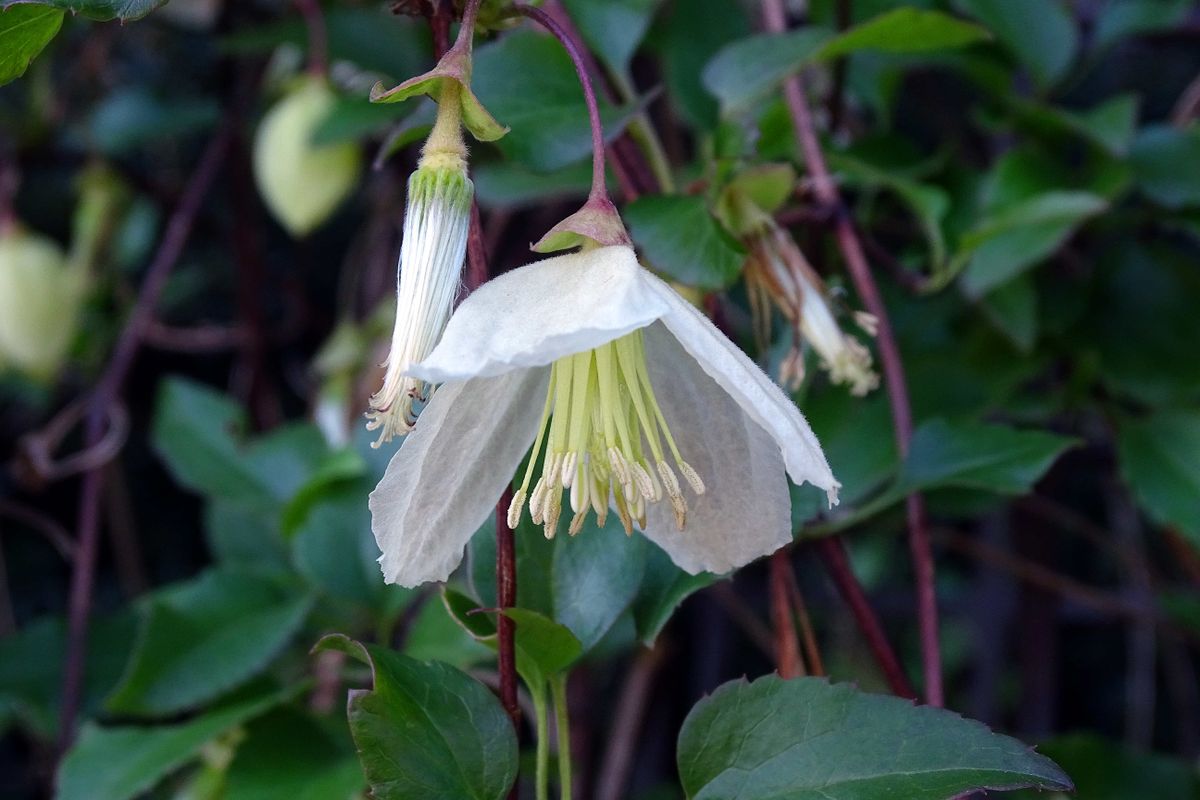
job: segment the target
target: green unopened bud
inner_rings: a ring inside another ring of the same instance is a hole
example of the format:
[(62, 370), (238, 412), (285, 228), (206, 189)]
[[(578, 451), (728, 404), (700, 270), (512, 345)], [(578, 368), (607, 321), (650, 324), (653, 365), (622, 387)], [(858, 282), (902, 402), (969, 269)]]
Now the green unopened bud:
[(76, 330), (86, 283), (86, 271), (70, 267), (61, 247), (53, 240), (15, 227), (0, 231), (0, 360), (37, 380), (48, 380), (60, 371)]
[(335, 105), (336, 95), (324, 79), (316, 76), (305, 76), (267, 114), (257, 132), (254, 149), (254, 171), (259, 188), (271, 212), (293, 236), (304, 236), (325, 221), (354, 188), (360, 171), (361, 157), (358, 146), (350, 142), (315, 146), (313, 139), (316, 130)]

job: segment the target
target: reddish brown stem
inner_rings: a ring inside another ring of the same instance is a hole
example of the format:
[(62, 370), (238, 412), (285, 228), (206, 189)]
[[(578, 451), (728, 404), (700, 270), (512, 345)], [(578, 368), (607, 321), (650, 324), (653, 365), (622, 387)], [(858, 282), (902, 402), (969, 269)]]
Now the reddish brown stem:
[(774, 631), (774, 648), (777, 672), (782, 678), (789, 679), (799, 677), (804, 674), (800, 654), (799, 643), (793, 618), (788, 586), (788, 574), (791, 570), (789, 551), (786, 547), (775, 552), (770, 559), (769, 574), (769, 588), (772, 624)]
[(816, 546), (830, 576), (841, 595), (848, 605), (878, 664), (893, 693), (899, 696), (915, 700), (917, 697), (885, 635), (881, 624), (851, 568), (842, 542), (835, 537), (818, 539)]
[[(508, 509), (512, 501), (513, 492), (510, 486), (502, 495), (496, 507), (497, 558), (496, 563), (497, 591), (497, 607), (502, 610), (516, 607), (516, 563), (514, 534), (507, 521)], [(498, 655), (500, 678), (500, 697), (502, 704), (515, 726), (519, 725), (520, 711), (517, 699), (517, 686), (514, 643), (515, 622), (505, 614), (498, 614)]]
[(319, 0), (295, 0), (296, 5), (304, 20), (307, 31), (308, 41), (308, 66), (311, 73), (323, 76), (328, 73), (328, 38), (324, 18), (320, 7)]
[[(233, 127), (226, 122), (210, 143), (188, 183), (179, 205), (171, 217), (157, 251), (147, 271), (135, 305), (121, 333), (108, 366), (99, 381), (90, 400), (84, 427), (85, 448), (93, 447), (102, 439), (110, 407), (115, 403), (137, 353), (144, 333), (152, 321), (156, 305), (172, 268), (181, 254), (203, 200), (213, 182), (230, 144)], [(81, 699), (87, 647), (87, 634), (99, 541), (99, 520), (103, 470), (93, 466), (83, 477), (78, 520), (78, 547), (73, 566), (69, 599), (67, 652), (62, 689), (59, 741), (61, 750), (65, 750), (72, 740)]]
[[(887, 311), (852, 223), (824, 159), (800, 76), (794, 76), (785, 83), (785, 93), (800, 148), (809, 173), (813, 190), (819, 202), (836, 209), (834, 221), (836, 240), (855, 288), (867, 310), (878, 319), (878, 343), (899, 453), (902, 458), (907, 456), (913, 425), (903, 365)], [(930, 705), (943, 706), (944, 700), (934, 563), (923, 498), (918, 493), (907, 497), (908, 538), (916, 587), (916, 603), (926, 700)], [(768, 30), (779, 33), (787, 30), (782, 0), (763, 0), (764, 15)]]
[(517, 12), (536, 22), (552, 34), (561, 43), (571, 60), (581, 84), (590, 122), (592, 141), (592, 177), (591, 196), (608, 198), (605, 174), (605, 147), (604, 134), (594, 87), (581, 49), (571, 34), (556, 20), (540, 8), (519, 4), (514, 6)]
[(656, 648), (641, 651), (635, 658), (623, 685), (617, 704), (595, 794), (596, 800), (618, 800), (626, 795), (630, 772), (634, 764), (639, 733), (645, 714), (655, 674), (663, 659), (664, 648), (660, 643)]
[(826, 672), (805, 600), (799, 586), (794, 569), (789, 569), (787, 574), (789, 594), (794, 608), (794, 612), (799, 623), (808, 674), (816, 676), (824, 676)]

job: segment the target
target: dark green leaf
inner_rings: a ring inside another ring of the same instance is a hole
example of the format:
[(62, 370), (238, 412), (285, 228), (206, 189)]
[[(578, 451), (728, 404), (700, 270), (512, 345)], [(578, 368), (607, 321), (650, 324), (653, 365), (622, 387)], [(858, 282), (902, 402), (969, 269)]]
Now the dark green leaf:
[[(479, 98), (498, 120), (511, 128), (511, 132), (495, 144), (508, 156), (534, 171), (549, 172), (577, 162), (591, 153), (591, 135), (581, 88), (572, 64), (562, 47), (551, 37), (539, 35), (531, 31), (518, 31), (476, 50), (472, 87)], [(599, 102), (606, 138), (618, 136), (631, 114), (631, 107), (614, 108), (601, 98)]]
[(472, 166), (471, 175), (479, 202), (482, 206), (490, 208), (516, 208), (575, 198), (582, 200), (588, 194), (591, 178), (591, 164), (590, 159), (549, 173), (535, 173), (509, 161), (490, 162)]
[(606, 0), (600, 3), (593, 0), (565, 0), (564, 4), (589, 47), (614, 73), (623, 74), (627, 71), (629, 62), (645, 34), (661, 0)]
[(751, 29), (745, 8), (739, 3), (732, 3), (727, 0), (692, 0), (687, 3), (673, 3), (673, 12), (667, 21), (663, 44), (663, 58), (670, 98), (683, 117), (700, 128), (708, 130), (716, 126), (718, 118), (718, 107), (716, 102), (702, 86), (701, 76), (706, 64), (724, 45), (748, 34)]
[(247, 726), (245, 740), (239, 744), (225, 779), (224, 800), (345, 800), (360, 796), (366, 787), (362, 772), (341, 722), (339, 737), (319, 725), (315, 719), (292, 708), (285, 707), (264, 716)]
[(148, 144), (169, 140), (208, 129), (219, 119), (220, 109), (218, 103), (206, 98), (178, 97), (160, 97), (143, 88), (126, 88), (115, 91), (96, 106), (89, 119), (86, 132), (88, 143), (110, 156), (129, 156)]
[[(432, 65), (432, 49), (427, 24), (422, 20), (392, 13), (386, 7), (350, 8), (327, 5), (324, 11), (330, 58), (348, 62), (397, 82), (421, 73)], [(253, 28), (242, 28), (221, 41), (226, 49), (237, 53), (269, 53), (283, 43), (305, 48), (308, 42), (307, 30), (302, 20), (298, 17)], [(399, 114), (402, 107), (393, 106), (391, 114)]]
[(90, 18), (102, 21), (116, 20), (125, 21), (139, 19), (167, 2), (167, 0), (0, 0), (0, 9), (7, 9), (25, 4), (31, 4), (47, 6), (64, 11), (81, 14)]
[(0, 12), (0, 85), (4, 85), (23, 75), (31, 62), (60, 30), (64, 14), (61, 10), (30, 5), (13, 7)]
[(350, 727), (373, 797), (382, 800), (426, 800), (433, 797), (460, 798), (467, 800), (500, 800), (506, 796), (517, 775), (517, 739), (511, 722), (491, 691), (456, 668), (437, 662), (421, 662), (375, 645), (362, 645), (339, 635), (324, 638), (317, 648), (341, 650), (371, 666), (373, 676), (373, 690), (351, 689), (348, 712)]
[(502, 613), (515, 622), (514, 642), (518, 671), (531, 689), (536, 690), (548, 680), (569, 668), (582, 654), (582, 645), (569, 629), (536, 612), (520, 608), (510, 608), (500, 612), (482, 610), (476, 601), (461, 593), (448, 588), (443, 591), (443, 602), (448, 612), (470, 634), (493, 649), (497, 647), (497, 624), (493, 617), (497, 613)]
[[(8, 720), (18, 721), (43, 740), (52, 741), (57, 733), (63, 666), (66, 652), (66, 624), (60, 618), (44, 618), (27, 623), (16, 633), (0, 638), (0, 732), (4, 729)], [(94, 620), (89, 628), (89, 644), (85, 674), (83, 713), (92, 715), (120, 678), (137, 630), (134, 615), (128, 612)]]
[(957, 0), (958, 7), (986, 25), (1029, 72), (1039, 86), (1045, 89), (1058, 82), (1071, 66), (1078, 48), (1079, 35), (1074, 19), (1060, 0)]
[(140, 796), (169, 773), (195, 758), (207, 743), (284, 701), (291, 692), (266, 691), (260, 688), (223, 702), (199, 716), (182, 723), (166, 725), (101, 727), (91, 723), (84, 724), (75, 743), (62, 762), (57, 775), (57, 800), (128, 800)]
[(240, 435), (245, 426), (244, 412), (231, 401), (207, 387), (181, 380), (165, 382), (160, 392), (153, 430), (154, 443), (178, 480), (189, 487), (227, 501), (260, 508), (272, 508), (291, 498), (315, 472), (328, 449), (314, 426), (298, 425), (280, 429), (250, 445), (243, 444)]
[(901, 472), (901, 483), (910, 490), (950, 487), (981, 489), (1006, 494), (1020, 494), (1028, 491), (1062, 453), (1076, 442), (1072, 439), (1038, 430), (1018, 430), (1000, 425), (969, 422), (950, 423), (943, 420), (933, 420), (920, 425), (914, 433), (908, 457)]
[(1200, 205), (1200, 125), (1182, 129), (1166, 126), (1153, 126), (1140, 132), (1130, 149), (1130, 161), (1134, 169), (1136, 181), (1143, 192), (1156, 202), (1169, 208)]
[[(488, 661), (494, 662), (494, 652), (467, 631), (456, 617), (451, 614), (446, 605), (435, 598), (427, 598), (404, 639), (403, 653), (417, 660), (436, 660), (451, 664), (464, 670)], [(484, 625), (492, 625), (486, 615), (474, 615), (470, 619)]]
[(384, 584), (378, 562), (379, 550), (371, 531), (371, 517), (365, 499), (370, 487), (363, 483), (355, 483), (329, 494), (316, 505), (292, 538), (292, 552), (296, 570), (314, 585), (335, 599), (380, 612), (397, 605), (397, 601), (410, 594), (399, 586)]
[(1188, 12), (1193, 6), (1193, 0), (1109, 0), (1096, 18), (1096, 25), (1093, 35), (1093, 45), (1096, 50), (1106, 49), (1122, 38), (1174, 27), (1185, 18)]
[(702, 77), (704, 86), (720, 103), (722, 115), (730, 116), (750, 111), (773, 91), (783, 80), (803, 67), (831, 38), (827, 29), (810, 27), (783, 34), (762, 34), (739, 40), (726, 46), (705, 66)]
[(704, 573), (691, 575), (678, 568), (664, 551), (655, 544), (651, 543), (646, 546), (647, 554), (642, 582), (631, 609), (638, 639), (647, 646), (652, 646), (665, 625), (678, 607), (687, 597), (719, 580), (720, 576)]
[(724, 230), (709, 212), (704, 198), (697, 196), (648, 196), (640, 198), (626, 207), (624, 216), (630, 228), (632, 236), (651, 266), (683, 284), (700, 288), (717, 289), (730, 285), (740, 274), (744, 254), (740, 246)]
[(1022, 275), (992, 290), (980, 300), (980, 304), (985, 313), (1002, 333), (1022, 352), (1029, 353), (1032, 349), (1038, 333), (1037, 324), (1038, 300), (1035, 285), (1028, 275)]
[(829, 159), (830, 166), (852, 186), (887, 190), (895, 193), (902, 202), (909, 207), (919, 222), (929, 245), (932, 270), (935, 275), (943, 268), (946, 258), (946, 246), (942, 225), (950, 205), (950, 199), (943, 190), (909, 179), (896, 170), (883, 168), (849, 155), (830, 153)]
[(1200, 549), (1200, 413), (1189, 411), (1162, 411), (1140, 420), (1129, 420), (1119, 425), (1118, 440), (1122, 472), (1143, 507), (1160, 524), (1178, 527)]
[(818, 57), (826, 59), (838, 57), (859, 51), (874, 51), (888, 53), (917, 53), (958, 48), (992, 37), (985, 29), (937, 11), (901, 7), (856, 26), (837, 36), (819, 49)]
[[(1194, 800), (1200, 796), (1200, 780), (1194, 765), (1184, 760), (1155, 754), (1137, 753), (1094, 734), (1077, 734), (1049, 740), (1040, 745), (1040, 749), (1068, 772), (1076, 784), (1076, 794), (1070, 795), (1081, 800), (1130, 800), (1137, 798), (1160, 800)], [(1011, 800), (1049, 800), (1044, 793), (1024, 791), (1013, 796)]]
[(243, 571), (225, 570), (209, 572), (193, 582), (165, 589), (148, 603), (138, 638), (123, 680), (106, 702), (110, 710), (121, 714), (166, 715), (204, 703), (259, 673), (300, 628), (312, 602), (308, 595), (289, 583)]
[(983, 725), (937, 708), (917, 706), (895, 697), (862, 693), (846, 685), (831, 685), (822, 679), (810, 678), (786, 681), (772, 675), (751, 682), (729, 682), (693, 707), (680, 732), (678, 751), (679, 771), (687, 797), (696, 800), (737, 797), (746, 800), (870, 800), (901, 797), (911, 800), (943, 800), (983, 789), (1001, 790), (1028, 787), (1069, 791), (1071, 780), (1053, 762), (1016, 740), (993, 733)]
[(961, 239), (958, 261), (967, 263), (963, 278), (965, 287), (970, 294), (979, 296), (1008, 281), (1057, 251), (1082, 222), (1108, 208), (1106, 201), (1098, 196), (1083, 192), (1054, 191), (1045, 193), (1007, 208), (987, 218)]
[[(526, 513), (515, 533), (520, 582), (517, 600), (520, 607), (538, 612), (569, 629), (580, 641), (586, 654), (599, 642), (633, 601), (642, 579), (647, 543), (641, 535), (627, 537), (615, 515), (611, 515), (605, 527), (599, 529), (590, 515), (578, 536), (557, 535), (552, 541), (545, 540), (541, 526), (534, 525)], [(479, 599), (486, 606), (495, 606), (495, 536), (492, 530), (486, 527), (473, 537), (470, 546), (472, 584)]]

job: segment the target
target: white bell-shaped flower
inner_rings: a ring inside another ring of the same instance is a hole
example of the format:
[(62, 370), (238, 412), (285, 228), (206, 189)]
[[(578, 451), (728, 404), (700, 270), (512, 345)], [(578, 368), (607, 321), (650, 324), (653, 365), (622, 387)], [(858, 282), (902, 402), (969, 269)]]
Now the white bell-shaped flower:
[[(433, 354), (408, 372), (428, 382), (442, 383), (371, 496), (372, 524), (386, 581), (409, 586), (446, 579), (461, 561), (466, 543), (489, 514), (532, 444), (535, 451), (509, 516), (515, 523), (527, 503), (532, 517), (554, 536), (565, 501), (573, 512), (568, 530), (577, 533), (589, 509), (602, 519), (614, 507), (629, 531), (634, 522), (685, 571), (725, 573), (792, 541), (788, 479), (824, 488), (833, 504), (839, 487), (812, 431), (797, 408), (756, 365), (668, 285), (642, 268), (630, 246), (607, 246), (547, 259), (507, 273), (478, 289), (457, 309)], [(530, 484), (540, 464), (541, 477)]]

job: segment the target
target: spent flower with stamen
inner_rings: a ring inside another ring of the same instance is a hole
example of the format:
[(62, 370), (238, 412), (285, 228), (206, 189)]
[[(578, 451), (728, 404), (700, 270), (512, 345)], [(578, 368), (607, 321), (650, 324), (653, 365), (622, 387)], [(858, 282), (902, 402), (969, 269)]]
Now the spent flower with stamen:
[[(847, 384), (854, 396), (863, 396), (879, 386), (879, 377), (874, 370), (871, 353), (859, 340), (842, 329), (835, 316), (828, 289), (807, 260), (792, 236), (768, 215), (747, 202), (739, 206), (739, 228), (748, 251), (744, 269), (757, 339), (763, 347), (770, 339), (772, 307), (778, 308), (792, 328), (793, 344), (780, 369), (780, 383), (792, 390), (799, 388), (805, 376), (803, 344), (807, 342), (815, 351), (834, 384)], [(865, 312), (855, 312), (854, 318), (859, 327), (870, 336), (875, 336), (875, 319)]]

